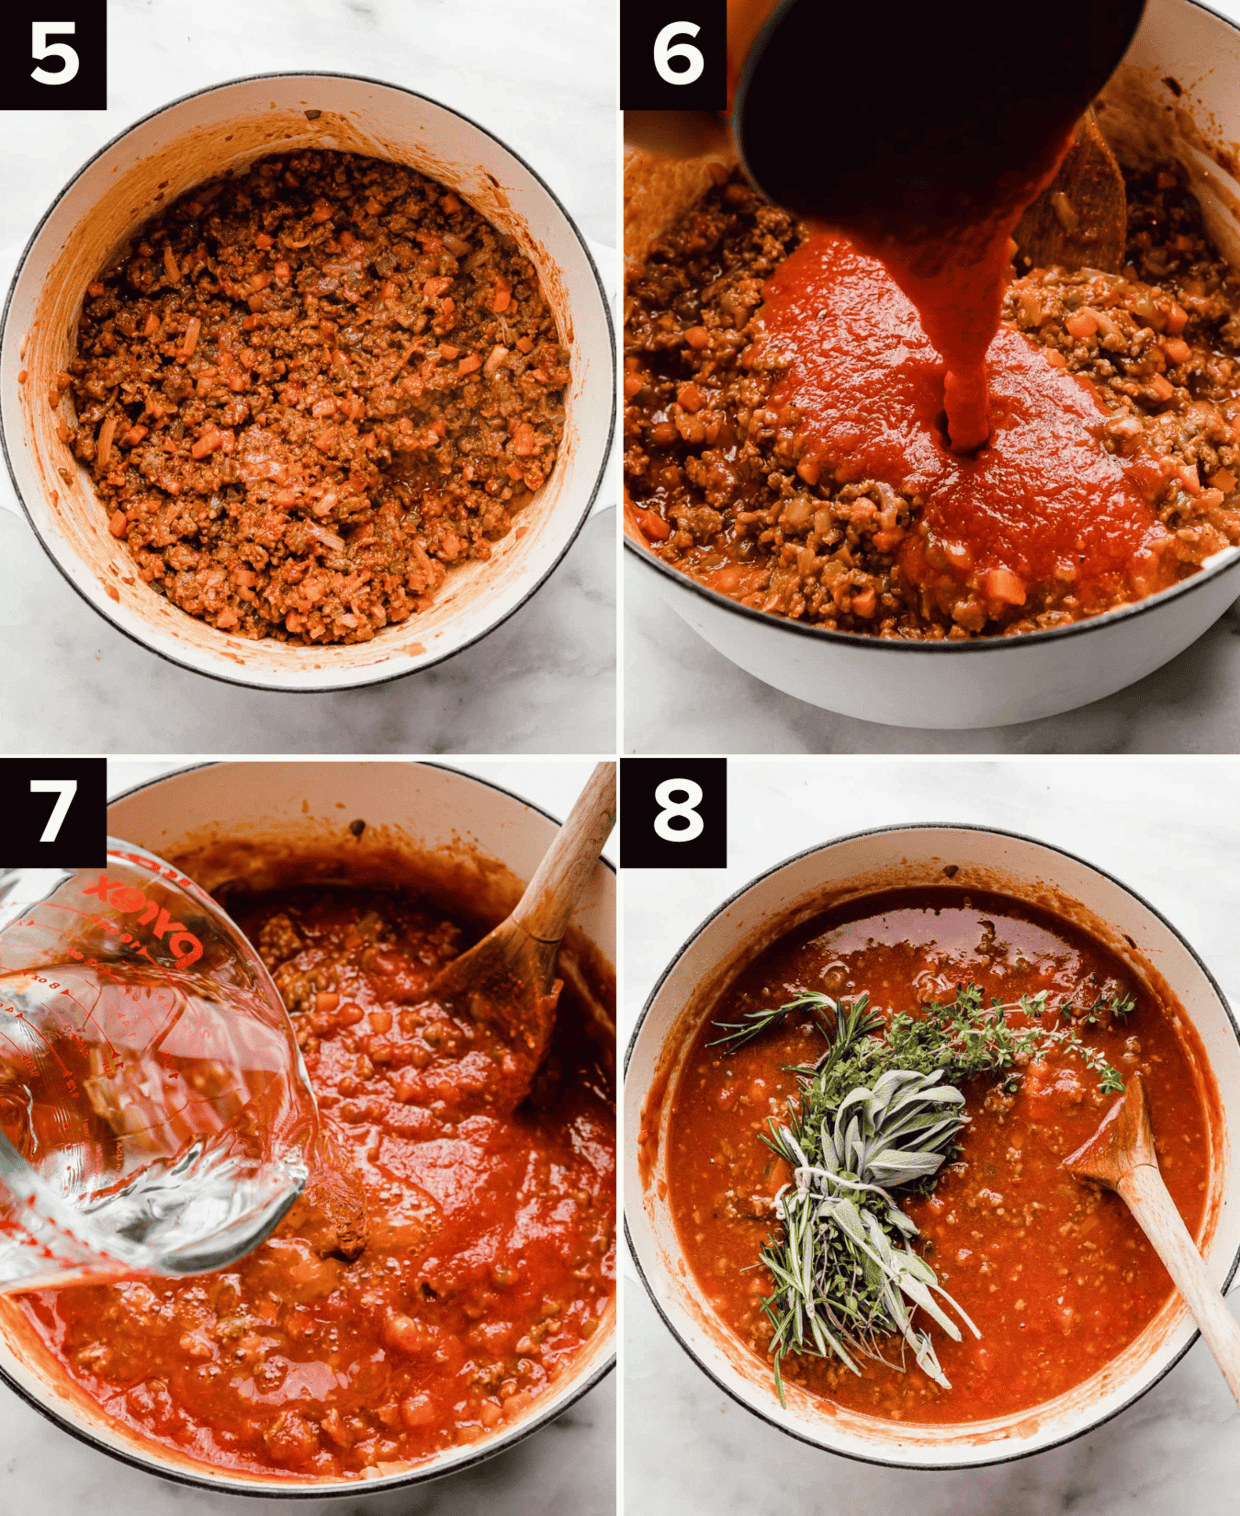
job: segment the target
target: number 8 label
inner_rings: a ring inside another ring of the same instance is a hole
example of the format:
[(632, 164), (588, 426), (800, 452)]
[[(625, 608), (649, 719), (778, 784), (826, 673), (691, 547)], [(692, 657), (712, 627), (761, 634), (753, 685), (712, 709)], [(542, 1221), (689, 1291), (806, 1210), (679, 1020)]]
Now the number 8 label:
[[(667, 842), (685, 842), (694, 840), (702, 834), (705, 823), (696, 808), (703, 800), (703, 789), (693, 780), (673, 777), (660, 783), (655, 790), (655, 800), (662, 808), (655, 819), (654, 828), (657, 835)], [(670, 824), (674, 818), (682, 818), (687, 824), (681, 827), (674, 827)], [(678, 803), (673, 797), (679, 793), (686, 798)]]

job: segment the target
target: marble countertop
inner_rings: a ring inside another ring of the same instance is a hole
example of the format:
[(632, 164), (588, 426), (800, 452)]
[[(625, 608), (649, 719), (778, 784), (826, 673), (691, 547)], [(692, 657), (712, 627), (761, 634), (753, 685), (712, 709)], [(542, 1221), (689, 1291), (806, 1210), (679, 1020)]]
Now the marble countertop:
[[(705, 915), (759, 872), (816, 842), (871, 826), (930, 821), (972, 822), (1021, 831), (1067, 849), (1113, 873), (1165, 914), (1197, 949), (1234, 1005), (1240, 1005), (1240, 942), (1236, 938), (1235, 859), (1240, 851), (1240, 769), (1227, 760), (1193, 759), (1172, 764), (1139, 758), (1120, 764), (1076, 759), (943, 761), (839, 759), (828, 766), (796, 761), (732, 760), (729, 765), (729, 869), (722, 871), (625, 871), (624, 1042), (656, 978)], [(625, 1495), (629, 1510), (739, 1516), (780, 1510), (915, 1511), (921, 1516), (1045, 1516), (1084, 1511), (1091, 1516), (1145, 1516), (1171, 1509), (1211, 1516), (1234, 1512), (1240, 1460), (1240, 1415), (1211, 1357), (1200, 1341), (1166, 1379), (1133, 1407), (1092, 1434), (1059, 1449), (996, 1468), (953, 1473), (899, 1472), (855, 1463), (797, 1443), (741, 1409), (702, 1374), (659, 1321), (628, 1261), (624, 1314)]]
[[(564, 563), (532, 601), (481, 644), (425, 673), (370, 690), (318, 695), (271, 694), (223, 685), (172, 666), (124, 638), (72, 592), (19, 519), (0, 508), (0, 562), (5, 570), (0, 625), (0, 687), (7, 713), (2, 744), (8, 752), (173, 752), (224, 747), (231, 752), (585, 752), (613, 750), (615, 722), (615, 512), (591, 518)], [(615, 8), (603, 0), (565, 7), (550, 0), (397, 3), (393, 0), (220, 0), (192, 9), (163, 0), (110, 0), (110, 108), (105, 112), (5, 113), (0, 150), (0, 250), (18, 251), (53, 197), (90, 154), (138, 117), (182, 93), (244, 74), (305, 68), (355, 72), (407, 85), (455, 107), (497, 133), (544, 176), (589, 238), (610, 248), (616, 242)], [(13, 503), (6, 474), (0, 492)]]
[[(462, 1474), (404, 1491), (367, 1495), (363, 1486), (346, 1500), (299, 1500), (295, 1508), (309, 1516), (480, 1516), (611, 1516), (615, 1509), (616, 1376), (612, 1374), (552, 1423), (514, 1448)], [(53, 1512), (92, 1512), (94, 1516), (264, 1516), (293, 1509), (284, 1501), (245, 1498), (182, 1487), (127, 1467), (72, 1439), (0, 1384), (0, 1516), (41, 1516)], [(592, 765), (581, 760), (457, 761), (454, 766), (506, 787), (562, 819), (587, 779)], [(182, 765), (185, 761), (108, 762), (108, 791), (111, 796)], [(605, 853), (614, 858), (614, 840)]]
[(1032, 753), (1240, 752), (1240, 602), (1235, 605), (1196, 643), (1155, 673), (1108, 698), (1064, 714), (1010, 726), (969, 731), (937, 731), (881, 725), (817, 708), (766, 684), (727, 659), (679, 618), (647, 576), (626, 565), (624, 592), (624, 751), (632, 753)]

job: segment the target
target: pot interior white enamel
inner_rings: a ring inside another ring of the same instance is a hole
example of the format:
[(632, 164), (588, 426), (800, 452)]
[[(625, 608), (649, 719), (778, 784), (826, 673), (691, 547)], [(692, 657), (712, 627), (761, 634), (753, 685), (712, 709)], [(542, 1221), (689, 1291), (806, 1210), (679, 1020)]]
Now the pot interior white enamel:
[[(477, 640), (522, 605), (558, 564), (586, 517), (605, 470), (614, 412), (614, 359), (610, 314), (591, 256), (570, 218), (535, 172), (488, 132), (444, 106), (392, 85), (341, 75), (289, 75), (239, 80), (187, 97), (136, 123), (87, 164), (54, 203), (23, 255), (6, 310), (0, 362), (0, 418), (9, 466), (20, 499), (44, 547), (73, 586), (116, 627), (173, 661), (233, 682), (278, 689), (317, 690), (377, 682), (425, 668)], [(454, 189), (500, 229), (512, 235), (536, 266), (571, 361), (564, 440), (553, 472), (486, 563), (472, 562), (452, 569), (433, 606), (406, 622), (384, 628), (371, 642), (320, 648), (233, 637), (181, 611), (139, 579), (122, 543), (113, 538), (88, 476), (56, 434), (58, 416), (47, 402), (52, 377), (71, 354), (82, 295), (90, 281), (147, 218), (194, 185), (269, 153), (310, 147), (353, 151), (410, 165)]]
[[(879, 723), (930, 729), (970, 729), (1021, 722), (1072, 710), (1125, 688), (1174, 658), (1204, 633), (1240, 595), (1240, 551), (1227, 548), (1190, 579), (1130, 607), (1065, 628), (1021, 636), (952, 643), (894, 642), (817, 630), (742, 607), (663, 565), (631, 533), (626, 536), (627, 561), (704, 640), (755, 677), (812, 705)], [(1203, 207), (1207, 228), (1223, 255), (1240, 268), (1240, 189), (1233, 143), (1240, 140), (1240, 34), (1235, 25), (1190, 0), (1151, 0), (1133, 44), (1100, 102), (1099, 123), (1124, 160), (1174, 161), (1182, 167)]]
[[(421, 764), (390, 762), (226, 763), (182, 771), (133, 790), (111, 803), (108, 819), (110, 833), (169, 858), (185, 861), (219, 839), (252, 840), (265, 852), (318, 857), (323, 850), (348, 847), (362, 869), (368, 857), (395, 849), (431, 866), (439, 854), (455, 869), (475, 865), (478, 882), (497, 886), (492, 898), (498, 908), (528, 880), (556, 832), (558, 823), (509, 792), (459, 772)], [(0, 1303), (0, 1375), (25, 1398), (68, 1431), (120, 1459), (173, 1479), (243, 1494), (353, 1494), (409, 1485), (458, 1471), (508, 1448), (556, 1417), (607, 1373), (614, 1361), (615, 1301), (599, 1330), (584, 1346), (572, 1369), (512, 1425), (479, 1442), (452, 1448), (428, 1462), (382, 1479), (297, 1481), (215, 1469), (135, 1435), (74, 1386), (23, 1328), (12, 1303)], [(609, 966), (615, 962), (615, 874), (603, 865), (597, 866), (570, 924)], [(363, 835), (356, 839), (348, 824), (365, 820)]]
[(1129, 1346), (1092, 1378), (1050, 1402), (1016, 1414), (968, 1424), (930, 1426), (884, 1421), (842, 1410), (789, 1385), (786, 1409), (778, 1402), (767, 1363), (756, 1358), (727, 1330), (699, 1290), (681, 1252), (667, 1196), (662, 1136), (688, 1038), (733, 974), (767, 944), (821, 909), (824, 901), (856, 898), (900, 882), (973, 884), (1066, 910), (1154, 982), (1160, 979), (1192, 1024), (1207, 1066), (1200, 1071), (1211, 1123), (1211, 1176), (1203, 1248), (1211, 1277), (1221, 1289), (1231, 1278), (1240, 1256), (1240, 1036), (1224, 998), (1194, 953), (1169, 923), (1121, 884), (1082, 860), (1026, 838), (969, 827), (901, 827), (840, 839), (783, 863), (739, 892), (693, 934), (652, 993), (630, 1046), (624, 1097), (626, 1227), (646, 1285), (663, 1318), (698, 1365), (725, 1391), (774, 1426), (821, 1447), (865, 1460), (909, 1467), (940, 1468), (984, 1465), (1039, 1451), (1085, 1432), (1126, 1407), (1160, 1378), (1189, 1346), (1196, 1332), (1178, 1296), (1172, 1298)]

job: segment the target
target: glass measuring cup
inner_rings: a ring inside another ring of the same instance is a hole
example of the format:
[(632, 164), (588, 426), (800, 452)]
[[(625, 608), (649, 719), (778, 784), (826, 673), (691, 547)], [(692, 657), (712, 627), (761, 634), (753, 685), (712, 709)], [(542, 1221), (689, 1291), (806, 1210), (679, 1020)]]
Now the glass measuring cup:
[(110, 838), (103, 870), (0, 870), (0, 1293), (144, 1272), (174, 1276), (216, 1269), (249, 1252), (270, 1233), (306, 1185), (317, 1135), (317, 1111), (295, 1037), (278, 992), (253, 947), (210, 897), (179, 871), (142, 849)]

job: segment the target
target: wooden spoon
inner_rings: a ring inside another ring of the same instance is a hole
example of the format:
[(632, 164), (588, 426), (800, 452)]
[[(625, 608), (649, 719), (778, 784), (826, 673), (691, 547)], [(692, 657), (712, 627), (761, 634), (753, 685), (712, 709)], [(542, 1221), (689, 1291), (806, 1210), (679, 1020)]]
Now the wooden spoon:
[(573, 910), (594, 869), (616, 817), (616, 763), (599, 762), (511, 915), (468, 951), (442, 968), (429, 991), (449, 1013), (492, 1027), (508, 1045), (515, 1067), (492, 1107), (513, 1109), (525, 1098), (548, 1049), (560, 985), (553, 976), (560, 945)]
[(1139, 1073), (1130, 1078), (1124, 1098), (1113, 1106), (1092, 1138), (1065, 1161), (1065, 1167), (1079, 1179), (1091, 1181), (1118, 1193), (1128, 1206), (1176, 1284), (1236, 1399), (1240, 1403), (1240, 1327), (1208, 1275), (1204, 1262), (1161, 1177), (1150, 1128), (1144, 1083)]
[(1091, 107), (1079, 121), (1071, 144), (1051, 184), (1025, 209), (1013, 233), (1023, 267), (1061, 266), (1072, 271), (1085, 266), (1118, 273), (1123, 266), (1127, 235), (1126, 191), (1121, 170), (1097, 123)]

